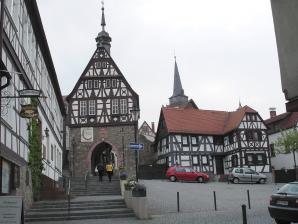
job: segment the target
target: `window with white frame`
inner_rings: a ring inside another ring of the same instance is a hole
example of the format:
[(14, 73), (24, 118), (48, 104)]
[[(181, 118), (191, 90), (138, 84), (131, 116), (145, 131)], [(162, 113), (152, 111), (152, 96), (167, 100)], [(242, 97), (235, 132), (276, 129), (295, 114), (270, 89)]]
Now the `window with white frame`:
[(98, 80), (94, 80), (94, 88), (98, 88), (99, 86)]
[(199, 165), (199, 161), (198, 156), (192, 156), (192, 161), (193, 165)]
[(119, 114), (119, 110), (118, 99), (112, 99), (112, 114)]
[(89, 115), (95, 115), (96, 114), (95, 105), (95, 100), (90, 100), (89, 103)]
[(127, 99), (120, 99), (120, 113), (123, 114), (127, 114)]
[(117, 85), (117, 80), (116, 79), (112, 79), (112, 86), (114, 89)]
[(93, 81), (92, 80), (88, 80), (87, 85), (88, 89), (92, 89), (92, 83)]
[(202, 161), (202, 165), (208, 165), (208, 157), (206, 155), (202, 155), (201, 157)]
[(111, 80), (109, 79), (107, 79), (105, 83), (105, 88), (110, 88), (111, 86)]
[(87, 102), (85, 101), (80, 101), (80, 116), (86, 116), (87, 114)]
[(51, 145), (51, 161), (55, 160), (54, 159), (54, 147), (55, 146)]

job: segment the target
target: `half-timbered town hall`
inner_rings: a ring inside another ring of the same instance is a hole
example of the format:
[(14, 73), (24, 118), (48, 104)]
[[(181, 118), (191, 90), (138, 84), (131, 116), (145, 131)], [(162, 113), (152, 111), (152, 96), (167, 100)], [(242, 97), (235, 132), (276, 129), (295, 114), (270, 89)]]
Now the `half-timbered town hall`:
[(240, 107), (235, 111), (230, 112), (199, 109), (193, 101), (188, 99), (183, 90), (176, 61), (175, 63), (174, 86), (173, 96), (170, 97), (169, 105), (161, 109), (157, 133), (155, 143), (155, 148), (158, 158), (158, 163), (170, 166), (176, 165), (191, 166), (198, 171), (207, 172), (212, 175), (219, 175), (228, 173), (229, 169), (233, 167), (251, 167), (259, 172), (269, 173), (271, 169), (270, 160), (270, 155), (268, 149), (268, 143), (267, 128), (258, 112), (248, 106)]
[(137, 118), (133, 112), (139, 108), (139, 99), (137, 94), (131, 87), (113, 60), (110, 53), (111, 42), (111, 38), (105, 30), (106, 23), (105, 22), (104, 8), (102, 8), (102, 18), (101, 23), (102, 29), (96, 38), (97, 47), (91, 59), (80, 77), (71, 93), (67, 97), (68, 116), (67, 121), (67, 130), (69, 133), (69, 145), (70, 150), (69, 154), (70, 170), (73, 176), (84, 176), (87, 172), (91, 175), (95, 173), (95, 168), (98, 163), (102, 163), (104, 165), (109, 162), (112, 162), (115, 168), (125, 167), (129, 173), (134, 173), (134, 153), (125, 149), (129, 142), (135, 142), (135, 132), (137, 129)]

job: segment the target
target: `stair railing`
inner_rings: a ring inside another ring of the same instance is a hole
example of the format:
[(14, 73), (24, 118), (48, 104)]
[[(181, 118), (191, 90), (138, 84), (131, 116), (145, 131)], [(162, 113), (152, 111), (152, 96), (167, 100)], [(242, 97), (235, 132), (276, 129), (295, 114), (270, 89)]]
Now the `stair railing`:
[[(53, 179), (53, 183), (52, 187), (55, 189), (57, 188), (56, 184), (58, 183), (59, 187), (62, 185), (64, 191), (65, 191), (65, 187), (64, 186), (63, 181), (66, 177), (63, 174), (56, 166), (52, 166), (50, 162), (44, 158), (42, 159), (44, 170), (44, 175), (52, 179)], [(62, 183), (60, 181), (59, 183), (59, 178), (62, 178)]]
[(85, 190), (87, 190), (87, 185), (89, 173), (88, 170), (85, 174)]
[(68, 180), (68, 188), (67, 193), (68, 207), (68, 219), (70, 215), (70, 196), (71, 184), (70, 177)]

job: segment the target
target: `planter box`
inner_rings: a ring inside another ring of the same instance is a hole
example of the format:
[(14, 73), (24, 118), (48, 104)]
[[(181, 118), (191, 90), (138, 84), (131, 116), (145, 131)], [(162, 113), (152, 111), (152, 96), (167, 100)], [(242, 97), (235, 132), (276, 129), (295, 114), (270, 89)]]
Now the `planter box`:
[(125, 190), (124, 193), (124, 200), (126, 204), (127, 208), (131, 209), (132, 207), (132, 191), (130, 190)]
[(147, 197), (132, 197), (132, 207), (134, 211), (134, 212), (138, 219), (145, 220), (150, 218), (150, 217), (148, 213), (148, 204)]

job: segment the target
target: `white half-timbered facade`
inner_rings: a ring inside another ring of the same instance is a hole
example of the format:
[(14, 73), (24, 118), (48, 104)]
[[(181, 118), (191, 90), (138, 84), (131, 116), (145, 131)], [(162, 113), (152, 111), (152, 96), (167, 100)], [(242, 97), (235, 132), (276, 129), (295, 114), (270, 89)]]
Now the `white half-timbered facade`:
[(158, 128), (157, 135), (155, 143), (157, 148), (155, 148), (158, 158), (158, 163), (170, 166), (179, 165), (186, 166), (190, 166), (199, 171), (215, 174), (224, 174), (228, 173), (230, 168), (237, 167), (250, 167), (259, 172), (270, 172), (270, 155), (268, 149), (268, 142), (267, 129), (262, 119), (257, 112), (247, 106), (240, 108), (236, 111), (232, 112), (215, 111), (203, 110), (191, 107), (169, 107), (162, 107)]
[(87, 173), (91, 175), (96, 175), (96, 164), (101, 163), (104, 165), (111, 162), (116, 170), (125, 167), (129, 173), (135, 173), (133, 156), (133, 152), (125, 149), (130, 142), (134, 142), (137, 134), (137, 121), (138, 117), (134, 112), (139, 109), (139, 97), (131, 87), (110, 55), (111, 38), (105, 30), (105, 19), (104, 8), (102, 8), (102, 29), (99, 33), (96, 39), (97, 47), (89, 62), (80, 77), (71, 93), (66, 97), (67, 113), (67, 126), (66, 128), (69, 132), (69, 155), (70, 173), (74, 176), (83, 176)]
[(138, 97), (132, 89), (104, 47), (98, 47), (95, 52), (90, 61), (71, 94), (68, 96), (69, 110), (68, 123), (70, 127), (93, 126), (106, 126), (120, 124), (120, 125), (129, 124), (133, 121), (131, 110), (138, 105)]
[(43, 170), (44, 178), (51, 182), (59, 180), (62, 176), (63, 138), (63, 125), (65, 113), (64, 107), (59, 85), (39, 13), (37, 4), (35, 0), (30, 1), (22, 0), (5, 0), (3, 11), (3, 27), (1, 51), (1, 72), (2, 84), (6, 82), (6, 78), (2, 78), (4, 74), (9, 74), (11, 78), (9, 85), (1, 90), (1, 140), (0, 171), (1, 175), (0, 182), (1, 195), (20, 195), (24, 197), (26, 207), (31, 203), (32, 199), (31, 179), (30, 170), (28, 166), (29, 144), (29, 134), (30, 120), (20, 116), (21, 104), (29, 103), (30, 99), (26, 98), (22, 99), (18, 99), (4, 98), (7, 96), (13, 96), (18, 97), (18, 90), (31, 89), (41, 90), (44, 98), (39, 98), (38, 112), (40, 139), (41, 149), (42, 147)]

